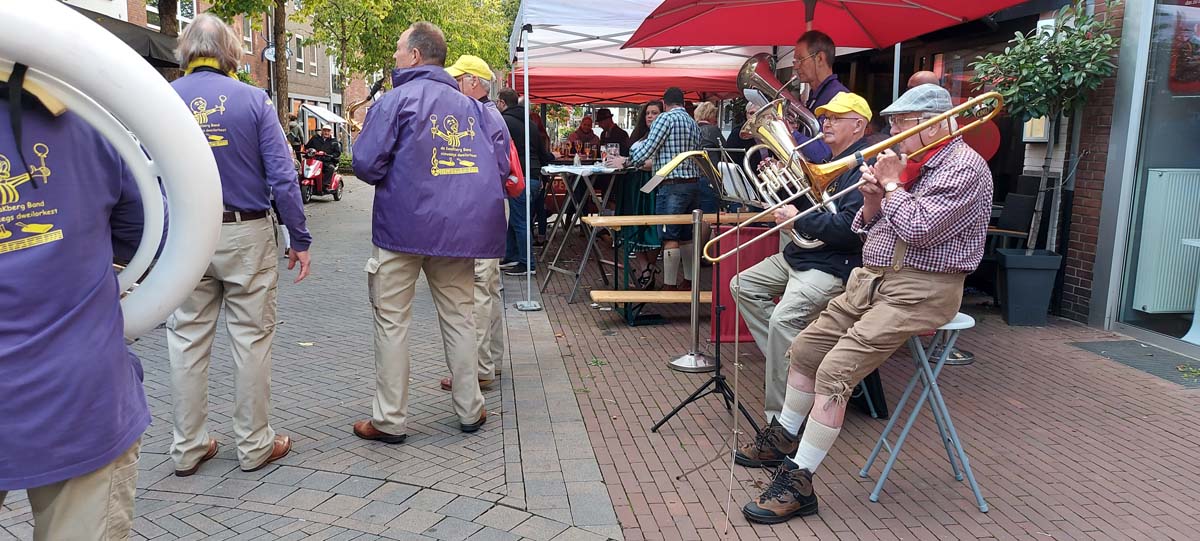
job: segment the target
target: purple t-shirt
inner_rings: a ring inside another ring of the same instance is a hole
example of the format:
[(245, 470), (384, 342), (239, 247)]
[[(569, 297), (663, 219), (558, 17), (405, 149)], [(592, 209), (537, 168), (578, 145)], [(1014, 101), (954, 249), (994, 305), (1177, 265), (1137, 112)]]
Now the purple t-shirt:
[(188, 106), (207, 137), (220, 173), (225, 209), (231, 211), (257, 211), (270, 209), (273, 194), (283, 224), (289, 231), (292, 247), (300, 252), (308, 250), (312, 240), (307, 227), (292, 152), (272, 104), (264, 91), (222, 74), (205, 71), (197, 71), (173, 82), (172, 86)]
[[(835, 73), (828, 77), (810, 93), (810, 97), (805, 105), (809, 110), (814, 112), (819, 107), (829, 103), (839, 92), (850, 92), (838, 79)], [(832, 157), (832, 149), (820, 138), (820, 134), (816, 134), (818, 138), (801, 149), (801, 152), (809, 162), (822, 163), (829, 161)], [(804, 142), (806, 138), (802, 133), (796, 131), (795, 136), (798, 144)]]
[(142, 386), (142, 365), (125, 345), (117, 279), (112, 266), (115, 246), (119, 257), (127, 259), (140, 238), (142, 219), (140, 196), (127, 168), (107, 142), (81, 119), (69, 111), (56, 119), (38, 105), (27, 104), (22, 115), (24, 156), (34, 169), (32, 181), (22, 164), (10, 125), (7, 93), (0, 97), (0, 186), (0, 238), (0, 367), (0, 491), (38, 487), (90, 473), (112, 462), (139, 438), (151, 421)]

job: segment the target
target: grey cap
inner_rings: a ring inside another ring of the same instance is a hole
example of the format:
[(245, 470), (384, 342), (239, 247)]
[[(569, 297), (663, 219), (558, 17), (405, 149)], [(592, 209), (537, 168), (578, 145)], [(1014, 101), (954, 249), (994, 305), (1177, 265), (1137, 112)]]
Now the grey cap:
[(949, 110), (953, 107), (949, 92), (942, 87), (934, 84), (923, 84), (910, 89), (900, 96), (893, 104), (882, 110), (880, 114), (887, 116), (906, 113), (942, 113)]

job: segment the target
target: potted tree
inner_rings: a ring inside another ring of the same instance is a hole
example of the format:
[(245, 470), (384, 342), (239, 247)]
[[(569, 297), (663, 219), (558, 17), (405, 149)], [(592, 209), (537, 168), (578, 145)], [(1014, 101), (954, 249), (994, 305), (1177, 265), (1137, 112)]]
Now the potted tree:
[[(1051, 161), (1062, 118), (1083, 107), (1090, 95), (1116, 68), (1112, 60), (1119, 39), (1111, 34), (1115, 27), (1107, 15), (1119, 0), (1106, 0), (1104, 13), (1090, 13), (1083, 0), (1075, 0), (1057, 13), (1052, 25), (1039, 27), (1025, 34), (1018, 32), (1003, 52), (981, 56), (973, 64), (974, 82), (1002, 93), (1008, 113), (1024, 121), (1045, 117), (1048, 125), (1047, 149), (1042, 166), (1037, 198), (1026, 249), (997, 249), (997, 258), (1000, 268), (999, 296), (1005, 321), (1011, 325), (1045, 325), (1055, 279), (1063, 257), (1055, 251), (1060, 208), (1059, 198), (1065, 177), (1049, 186)], [(1053, 193), (1046, 249), (1036, 249), (1046, 193)]]

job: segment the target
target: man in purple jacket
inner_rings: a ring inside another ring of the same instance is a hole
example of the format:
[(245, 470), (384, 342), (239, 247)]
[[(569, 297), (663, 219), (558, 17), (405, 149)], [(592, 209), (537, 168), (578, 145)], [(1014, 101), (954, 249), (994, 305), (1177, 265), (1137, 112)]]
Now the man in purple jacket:
[(500, 258), (503, 254), (505, 232), (503, 178), (509, 173), (507, 132), (503, 122), (478, 101), (461, 93), (454, 79), (443, 69), (447, 52), (444, 34), (433, 24), (418, 21), (399, 37), (395, 54), (396, 68), (392, 74), (393, 88), (369, 110), (353, 152), (353, 169), (359, 179), (376, 187), (373, 215), (373, 256), (367, 262), (369, 296), (374, 310), (377, 382), (372, 417), (353, 424), (357, 437), (389, 443), (402, 443), (406, 437), (410, 355), (407, 340), (411, 316), (411, 305), (419, 274), (424, 271), (437, 308), (448, 368), (452, 378), (452, 401), (463, 432), (475, 432), (485, 423), (486, 413), (478, 381), (473, 310), (474, 258)]
[(52, 110), (27, 93), (17, 92), (19, 117), (10, 117), (10, 85), (20, 89), (22, 76), (14, 72), (7, 83), (0, 83), (0, 277), (0, 352), (0, 504), (10, 490), (26, 490), (32, 507), (35, 539), (125, 539), (131, 529), (140, 439), (151, 420), (142, 386), (142, 367), (124, 342), (120, 292), (112, 263), (131, 258), (141, 234), (142, 214), (140, 194), (127, 168), (108, 142), (75, 113)]
[(209, 268), (192, 294), (167, 320), (167, 337), (172, 373), (174, 436), (170, 452), (178, 476), (194, 475), (202, 463), (217, 455), (218, 443), (207, 431), (207, 373), (217, 321), (222, 305), (227, 306), (226, 319), (236, 371), (233, 423), (238, 459), (244, 471), (256, 471), (290, 452), (290, 437), (277, 435), (269, 423), (271, 350), (275, 330), (278, 242), (270, 198), (273, 194), (281, 220), (290, 233), (289, 270), (300, 264), (297, 283), (309, 274), (309, 236), (291, 153), (275, 111), (264, 91), (237, 81), (232, 74), (242, 55), (240, 38), (218, 18), (207, 14), (198, 16), (180, 37), (177, 55), (187, 75), (172, 83), (206, 134), (220, 173), (225, 209), (219, 242)]
[[(805, 105), (810, 111), (814, 111), (830, 102), (838, 93), (850, 92), (838, 79), (832, 68), (836, 52), (835, 44), (829, 36), (819, 31), (808, 31), (798, 39), (794, 53), (793, 68), (800, 81), (809, 85), (811, 89), (809, 97)], [(821, 163), (829, 161), (833, 155), (831, 148), (822, 139), (822, 133), (811, 135), (817, 139), (801, 149), (801, 153), (811, 162)], [(798, 144), (806, 141), (810, 137), (798, 132), (794, 134)]]

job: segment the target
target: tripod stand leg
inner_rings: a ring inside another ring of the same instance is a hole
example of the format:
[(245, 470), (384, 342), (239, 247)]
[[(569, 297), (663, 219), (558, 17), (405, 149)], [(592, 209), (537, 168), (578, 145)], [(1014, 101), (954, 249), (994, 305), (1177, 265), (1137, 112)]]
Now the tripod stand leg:
[[(731, 404), (733, 400), (733, 392), (727, 382), (725, 377), (721, 376), (716, 386), (725, 397), (727, 404)], [(738, 401), (738, 408), (757, 435), (761, 431), (754, 418), (745, 407), (744, 403)], [(732, 409), (731, 407), (727, 406), (727, 409)]]
[(684, 400), (652, 427), (651, 431), (656, 432), (664, 424), (677, 414), (685, 407), (689, 404), (708, 394), (721, 392), (718, 386), (713, 389), (708, 389), (709, 386), (716, 383), (716, 378), (711, 378), (707, 381), (688, 397)]

